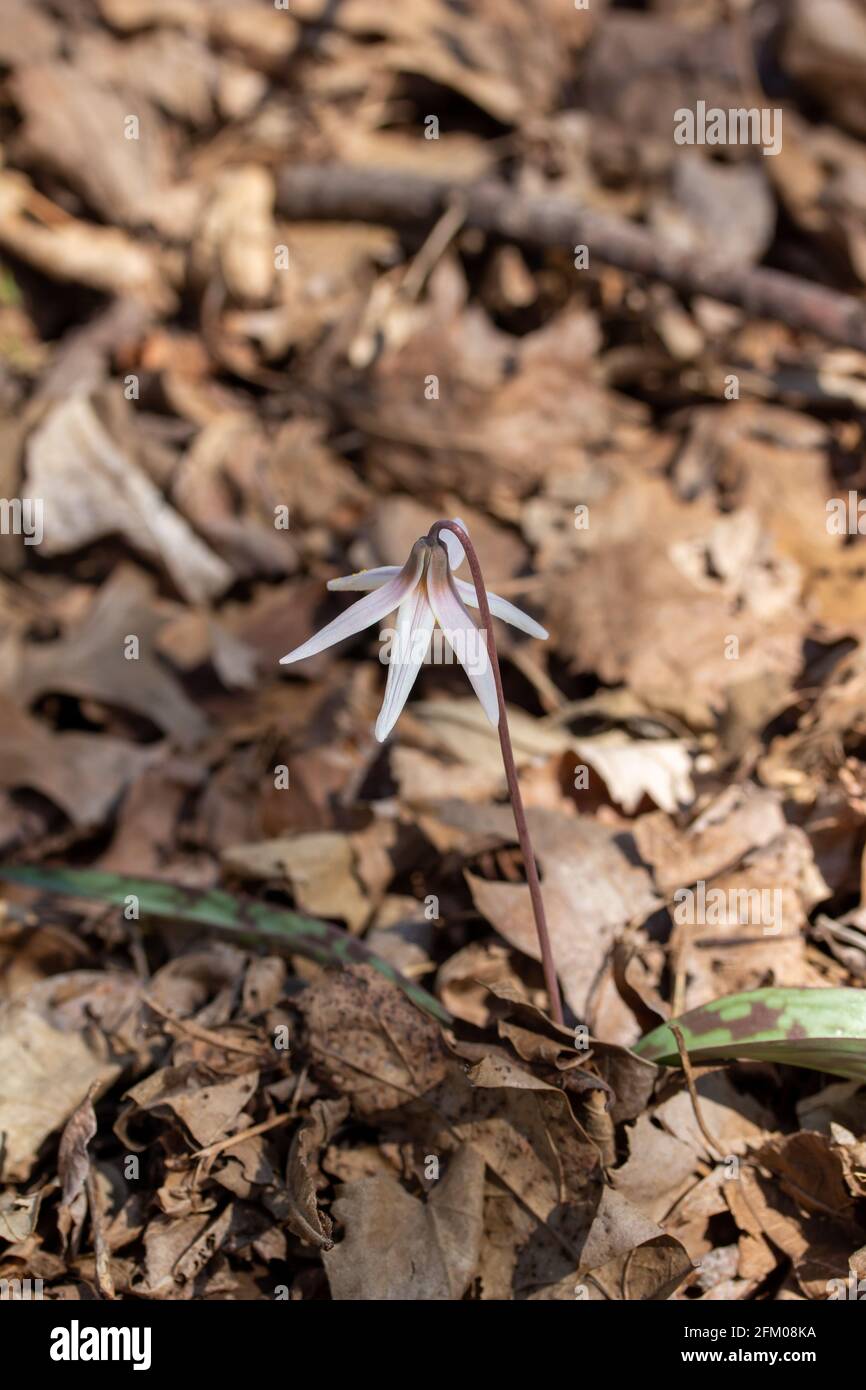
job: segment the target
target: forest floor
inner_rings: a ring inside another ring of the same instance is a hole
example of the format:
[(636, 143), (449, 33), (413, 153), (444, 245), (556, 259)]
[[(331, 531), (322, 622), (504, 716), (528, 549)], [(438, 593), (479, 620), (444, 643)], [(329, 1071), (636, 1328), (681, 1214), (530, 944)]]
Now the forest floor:
[[(0, 853), (3, 865), (115, 875), (100, 900), (8, 883), (0, 909), (0, 1278), (42, 1278), (47, 1297), (185, 1299), (821, 1299), (866, 1271), (866, 1091), (855, 1081), (756, 1060), (683, 1071), (657, 1067), (631, 1050), (649, 1028), (723, 995), (770, 986), (861, 986), (866, 974), (866, 556), (858, 488), (866, 494), (866, 53), (859, 0), (570, 6), (565, 0), (292, 0), (288, 9), (262, 0), (5, 0), (0, 45)], [(428, 663), (387, 742), (373, 737), (387, 672), (376, 628), (291, 668), (277, 663), (347, 605), (326, 581), (369, 566), (400, 564), (434, 520), (462, 517), (491, 586), (547, 626), (547, 642), (496, 625), (510, 724), (540, 870), (568, 1026), (550, 1023), (528, 893), (495, 733), (458, 665)], [(681, 110), (761, 110), (760, 144), (675, 139)], [(552, 192), (587, 216), (571, 224), (543, 209)], [(144, 879), (183, 889), (158, 913)], [(490, 179), (499, 189), (495, 217), (469, 196)], [(336, 926), (321, 954), (317, 922)]]

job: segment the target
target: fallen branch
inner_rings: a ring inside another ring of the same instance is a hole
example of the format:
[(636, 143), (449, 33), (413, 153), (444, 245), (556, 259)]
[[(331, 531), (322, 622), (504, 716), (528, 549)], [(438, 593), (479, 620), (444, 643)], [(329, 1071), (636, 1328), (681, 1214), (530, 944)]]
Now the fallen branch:
[(830, 341), (866, 351), (866, 302), (780, 271), (729, 264), (722, 259), (684, 253), (672, 248), (644, 227), (617, 217), (584, 208), (561, 196), (525, 197), (503, 183), (487, 182), (467, 186), (394, 171), (336, 165), (285, 168), (278, 181), (278, 210), (293, 220), (356, 220), (400, 226), (433, 223), (455, 201), (461, 207), (466, 225), (524, 246), (570, 248), (586, 244), (592, 257), (621, 269), (663, 281), (686, 294), (701, 294), (742, 307), (750, 316), (775, 318), (793, 328), (811, 331)]

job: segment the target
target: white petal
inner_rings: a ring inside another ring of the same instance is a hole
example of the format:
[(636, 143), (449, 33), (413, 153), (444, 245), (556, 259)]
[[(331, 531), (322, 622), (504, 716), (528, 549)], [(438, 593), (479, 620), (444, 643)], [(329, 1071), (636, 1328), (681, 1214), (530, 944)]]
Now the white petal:
[(347, 576), (335, 578), (328, 581), (327, 588), (333, 591), (365, 591), (379, 588), (401, 572), (401, 566), (382, 566), (361, 571)]
[(484, 634), (475, 624), (454, 588), (447, 566), (446, 557), (434, 547), (427, 573), (427, 592), (433, 610), (446, 638), (466, 671), (468, 677), (491, 723), (496, 726), (499, 721), (499, 710), (495, 683)]
[(305, 643), (282, 658), (280, 664), (289, 664), (309, 657), (355, 634), (380, 620), (399, 606), (417, 585), (423, 568), (427, 548), (420, 542), (414, 546), (406, 565), (377, 591), (367, 594)]
[(376, 738), (382, 743), (391, 731), (404, 706), (426, 656), (436, 618), (427, 598), (425, 585), (421, 583), (403, 602), (398, 610), (395, 640), (391, 649), (384, 701), (375, 728)]
[[(505, 599), (490, 591), (487, 591), (488, 602), (493, 615), (534, 637), (545, 639), (549, 637), (548, 631), (530, 616)], [(478, 602), (474, 584), (455, 578), (454, 583), (460, 596), (464, 602), (474, 608), (478, 608)]]
[[(445, 547), (448, 554), (449, 562), (452, 572), (457, 570), (465, 559), (465, 551), (461, 543), (453, 532), (443, 530), (439, 534), (439, 539)], [(468, 533), (468, 528), (465, 522), (459, 518), (452, 518), (454, 522), (459, 525)]]

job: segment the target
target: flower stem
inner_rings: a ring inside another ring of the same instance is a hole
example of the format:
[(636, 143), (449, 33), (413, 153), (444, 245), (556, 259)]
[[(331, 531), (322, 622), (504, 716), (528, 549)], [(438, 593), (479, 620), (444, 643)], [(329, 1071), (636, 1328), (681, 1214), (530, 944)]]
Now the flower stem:
[(508, 723), (506, 707), (490, 609), (479, 560), (473, 544), (464, 528), (449, 519), (435, 522), (428, 535), (428, 541), (435, 542), (441, 530), (448, 530), (456, 536), (465, 550), (473, 580), (493, 674), (499, 709), (498, 729), (505, 774), (521, 851), (523, 856), (536, 927), (546, 988), (552, 1017), (559, 1025), (564, 1023), (558, 982), (550, 942), (538, 873), (519, 785)]

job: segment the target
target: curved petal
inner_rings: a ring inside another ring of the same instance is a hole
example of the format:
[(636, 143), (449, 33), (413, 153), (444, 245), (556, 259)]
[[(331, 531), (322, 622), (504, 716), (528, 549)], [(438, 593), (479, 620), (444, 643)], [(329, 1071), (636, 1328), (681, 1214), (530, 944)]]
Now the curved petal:
[[(465, 550), (455, 534), (449, 531), (441, 531), (438, 538), (444, 546), (447, 552), (450, 566), (452, 572), (458, 569), (465, 559)], [(468, 533), (468, 525), (460, 518), (451, 518), (455, 523), (459, 525)]]
[(401, 572), (401, 566), (382, 566), (368, 569), (345, 576), (331, 579), (327, 583), (327, 588), (332, 591), (365, 591), (379, 588)]
[(419, 541), (413, 548), (405, 566), (379, 589), (359, 600), (305, 643), (282, 658), (280, 664), (289, 664), (309, 657), (353, 635), (380, 620), (399, 606), (402, 602), (417, 586), (423, 569), (426, 547)]
[(431, 555), (427, 579), (427, 591), (431, 606), (446, 638), (464, 669), (491, 723), (496, 726), (499, 721), (499, 709), (495, 683), (484, 634), (475, 624), (454, 587), (448, 568), (447, 556), (435, 547)]
[[(497, 617), (531, 636), (542, 639), (549, 638), (549, 633), (545, 628), (530, 616), (505, 599), (488, 590), (487, 595), (492, 615)], [(474, 584), (455, 578), (453, 581), (459, 595), (465, 603), (474, 608), (478, 608), (478, 602)]]
[(391, 731), (404, 706), (427, 654), (435, 621), (435, 616), (427, 597), (425, 585), (421, 583), (401, 604), (397, 614), (396, 639), (391, 650), (384, 701), (375, 726), (375, 734), (378, 741), (383, 742)]

